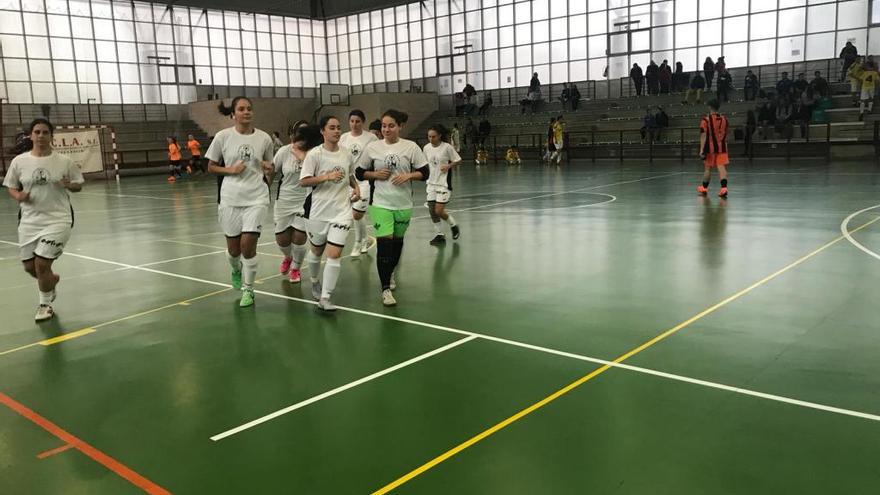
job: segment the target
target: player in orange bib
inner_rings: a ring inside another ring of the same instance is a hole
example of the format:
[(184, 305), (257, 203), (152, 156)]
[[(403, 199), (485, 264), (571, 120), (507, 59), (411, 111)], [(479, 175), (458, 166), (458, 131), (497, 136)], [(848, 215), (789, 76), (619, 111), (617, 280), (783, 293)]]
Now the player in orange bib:
[(197, 170), (201, 172), (205, 172), (205, 170), (201, 160), (201, 143), (190, 133), (186, 145), (191, 154), (190, 167), (193, 170)]
[(729, 126), (727, 118), (719, 113), (720, 104), (717, 99), (713, 99), (708, 102), (710, 113), (702, 118), (700, 125), (700, 156), (703, 160), (704, 166), (703, 182), (697, 189), (698, 193), (705, 196), (708, 192), (708, 186), (710, 182), (712, 169), (717, 167), (721, 185), (719, 197), (725, 198), (728, 194), (727, 166), (729, 162), (727, 139)]
[(170, 182), (175, 182), (176, 178), (181, 178), (181, 159), (182, 161), (181, 151), (176, 138), (171, 136), (167, 137), (168, 153), (170, 170), (168, 180)]

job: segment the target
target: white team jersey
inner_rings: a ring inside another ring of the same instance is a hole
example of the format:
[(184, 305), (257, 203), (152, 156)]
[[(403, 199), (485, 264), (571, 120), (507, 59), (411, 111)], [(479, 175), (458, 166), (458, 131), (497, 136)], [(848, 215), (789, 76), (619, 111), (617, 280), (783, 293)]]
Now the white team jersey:
[[(427, 160), (424, 154), (417, 144), (409, 140), (401, 139), (393, 144), (388, 144), (383, 140), (378, 140), (369, 144), (359, 159), (358, 166), (365, 170), (379, 171), (389, 168), (392, 172), (391, 177), (412, 172), (427, 165)], [(391, 210), (403, 210), (412, 209), (413, 184), (411, 180), (401, 185), (393, 185), (390, 178), (384, 181), (376, 180), (374, 184), (373, 205), (379, 207)]]
[(350, 220), (351, 216), (350, 188), (349, 177), (354, 173), (355, 163), (349, 149), (341, 146), (337, 152), (327, 151), (323, 145), (311, 150), (305, 158), (300, 175), (300, 179), (324, 175), (337, 170), (342, 172), (342, 177), (335, 181), (324, 181), (312, 189), (312, 201), (309, 219), (329, 222), (336, 221)]
[(300, 174), (302, 167), (302, 162), (293, 153), (291, 149), (292, 145), (288, 144), (280, 148), (273, 160), (274, 168), (276, 174), (280, 175), (280, 180), (276, 205), (276, 209), (280, 207), (287, 208), (297, 208), (302, 207), (306, 199), (311, 192), (311, 188), (305, 188), (299, 185)]
[[(367, 146), (370, 143), (378, 140), (378, 138), (370, 132), (363, 131), (362, 134), (356, 137), (352, 136), (350, 132), (344, 133), (340, 139), (339, 145), (350, 149), (352, 155), (356, 163), (360, 156)], [(369, 191), (369, 181), (358, 181), (359, 183), (362, 194)]]
[(429, 143), (424, 146), (423, 151), (428, 161), (430, 169), (430, 176), (427, 182), (429, 185), (446, 187), (452, 189), (451, 184), (449, 180), (450, 176), (448, 171), (441, 171), (440, 167), (446, 164), (461, 161), (461, 157), (449, 143), (442, 142), (436, 147)]
[(241, 174), (222, 176), (220, 195), (220, 204), (227, 206), (240, 207), (263, 205), (269, 205), (269, 187), (265, 181), (260, 161), (273, 161), (274, 145), (272, 140), (268, 134), (258, 129), (254, 129), (253, 133), (244, 135), (237, 132), (234, 127), (229, 127), (218, 132), (208, 149), (205, 155), (207, 159), (218, 163), (222, 161), (225, 166), (229, 167), (239, 160), (243, 161), (246, 168)]
[(28, 152), (13, 158), (3, 183), (4, 187), (29, 192), (29, 201), (19, 204), (21, 216), (19, 224), (20, 228), (31, 229), (60, 224), (72, 225), (73, 221), (73, 214), (68, 191), (60, 183), (61, 179), (66, 177), (72, 183), (84, 184), (84, 178), (80, 170), (68, 157), (55, 152), (43, 157), (37, 157)]

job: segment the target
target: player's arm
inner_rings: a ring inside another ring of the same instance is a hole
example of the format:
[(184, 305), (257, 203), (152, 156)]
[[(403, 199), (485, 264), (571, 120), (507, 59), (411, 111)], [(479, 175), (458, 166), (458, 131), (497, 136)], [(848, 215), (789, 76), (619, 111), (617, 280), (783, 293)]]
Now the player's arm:
[(239, 175), (244, 171), (245, 167), (243, 161), (239, 160), (234, 163), (228, 167), (222, 166), (214, 160), (209, 160), (208, 165), (208, 171), (215, 174), (220, 175)]
[(7, 187), (7, 190), (10, 196), (17, 202), (21, 203), (29, 201), (29, 193), (22, 190), (16, 189), (11, 187)]

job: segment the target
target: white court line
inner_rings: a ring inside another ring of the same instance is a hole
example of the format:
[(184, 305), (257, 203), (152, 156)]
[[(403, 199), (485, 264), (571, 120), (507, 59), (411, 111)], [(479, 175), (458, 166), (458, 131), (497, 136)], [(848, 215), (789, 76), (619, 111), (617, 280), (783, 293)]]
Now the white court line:
[[(581, 192), (597, 189), (616, 186), (669, 177), (683, 174), (686, 172), (676, 172), (655, 176), (651, 176), (638, 179), (595, 186), (591, 186), (572, 190), (553, 193), (548, 193), (536, 196), (505, 201), (455, 210), (451, 210), (452, 213), (456, 213), (504, 205), (519, 202)], [(412, 220), (430, 218), (430, 214), (425, 216), (413, 217)]]
[(219, 250), (203, 253), (172, 259), (158, 261), (139, 265), (137, 266), (141, 267), (147, 267), (179, 261), (191, 259), (213, 255), (226, 252), (226, 249)]
[(846, 217), (842, 222), (840, 226), (841, 234), (853, 245), (860, 250), (876, 259), (880, 260), (880, 255), (867, 248), (853, 238), (848, 227), (852, 219), (861, 214), (868, 211), (880, 208), (880, 204), (878, 204), (855, 212)]
[(307, 406), (378, 378), (436, 355), (447, 351), (478, 338), (477, 336), (469, 336), (415, 357), (357, 380), (279, 410), (240, 426), (211, 437), (209, 438), (215, 442), (252, 428), (276, 418)]
[(188, 195), (184, 193), (179, 197), (170, 196), (168, 197), (151, 196), (143, 195), (119, 194), (108, 194), (88, 192), (81, 191), (77, 194), (83, 195), (87, 195), (103, 197), (125, 198), (144, 199), (151, 199), (171, 201), (179, 201), (183, 199), (198, 198), (212, 198), (216, 199), (216, 195)]
[[(640, 367), (614, 362), (492, 336), (394, 316), (341, 306), (337, 306), (337, 310), (439, 330), (469, 337), (474, 337), (536, 351), (609, 366), (683, 382), (793, 405), (828, 412), (880, 422), (880, 416), (873, 414), (786, 397), (688, 377)], [(174, 273), (71, 253), (68, 255), (92, 261), (124, 267), (147, 272), (227, 288), (231, 288), (230, 284), (207, 280)], [(317, 301), (303, 299), (265, 291), (255, 290), (254, 292), (265, 296), (294, 301), (317, 306)], [(1, 243), (18, 245), (7, 241), (0, 240)]]

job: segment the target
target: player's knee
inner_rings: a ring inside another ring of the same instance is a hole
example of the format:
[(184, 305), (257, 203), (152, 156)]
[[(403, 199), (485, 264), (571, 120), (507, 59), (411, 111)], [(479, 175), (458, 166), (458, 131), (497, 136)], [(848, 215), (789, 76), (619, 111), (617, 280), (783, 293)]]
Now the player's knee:
[(37, 277), (37, 273), (33, 260), (31, 260), (31, 261), (23, 263), (23, 267), (26, 273), (35, 278)]
[(35, 272), (37, 277), (43, 276), (51, 273), (52, 260), (48, 260), (40, 258), (35, 258), (34, 265)]

